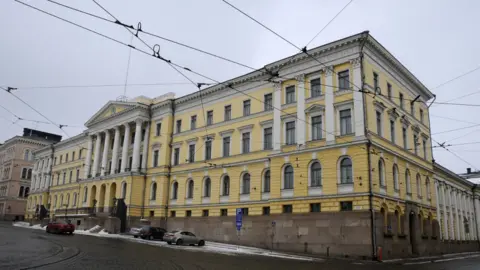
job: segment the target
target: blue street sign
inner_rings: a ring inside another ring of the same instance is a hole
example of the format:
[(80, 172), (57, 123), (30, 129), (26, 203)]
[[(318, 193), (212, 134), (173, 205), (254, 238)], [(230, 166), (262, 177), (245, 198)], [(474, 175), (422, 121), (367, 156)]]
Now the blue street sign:
[(242, 210), (241, 208), (237, 208), (236, 211), (236, 226), (237, 230), (240, 230), (242, 226), (242, 216), (243, 218)]

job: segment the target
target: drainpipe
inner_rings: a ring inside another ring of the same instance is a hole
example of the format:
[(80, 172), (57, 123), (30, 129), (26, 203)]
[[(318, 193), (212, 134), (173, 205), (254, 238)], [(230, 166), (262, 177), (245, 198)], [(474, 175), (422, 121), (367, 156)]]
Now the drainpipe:
[[(142, 210), (141, 212), (142, 218), (145, 218), (145, 208), (146, 190), (147, 178), (148, 158), (148, 148), (149, 146), (147, 145), (146, 155), (142, 158), (145, 160), (146, 167), (144, 168), (143, 169), (146, 170), (142, 173), (142, 168), (141, 167), (140, 172), (143, 174), (143, 183), (142, 202)], [(152, 115), (151, 109), (152, 105), (150, 103), (148, 106), (149, 117), (148, 120), (148, 125), (152, 124), (151, 123)], [(150, 142), (150, 137), (151, 129), (151, 125), (148, 131), (148, 134), (146, 134), (148, 142)]]
[(173, 135), (175, 119), (175, 101), (173, 98), (171, 101), (171, 112), (172, 114), (170, 123), (171, 131), (169, 137), (169, 141), (168, 145), (169, 149), (169, 155), (168, 164), (167, 169), (168, 167), (167, 178), (167, 193), (166, 197), (165, 214), (165, 228), (169, 229), (168, 228), (167, 223), (168, 225), (168, 213), (169, 205), (170, 189), (170, 185), (171, 171), (172, 165), (173, 149), (172, 145), (173, 139)]

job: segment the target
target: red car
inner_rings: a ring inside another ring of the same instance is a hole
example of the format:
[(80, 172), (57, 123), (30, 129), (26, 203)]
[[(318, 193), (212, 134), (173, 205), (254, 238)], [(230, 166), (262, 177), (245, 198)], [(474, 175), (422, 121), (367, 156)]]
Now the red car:
[(46, 227), (46, 232), (49, 233), (67, 233), (72, 234), (75, 230), (75, 226), (68, 221), (66, 222), (60, 222), (56, 221), (54, 222), (50, 222)]

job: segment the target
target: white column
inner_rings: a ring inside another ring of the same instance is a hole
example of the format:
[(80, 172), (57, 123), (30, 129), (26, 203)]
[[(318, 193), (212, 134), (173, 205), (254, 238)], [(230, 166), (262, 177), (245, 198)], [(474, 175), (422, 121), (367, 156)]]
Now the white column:
[(444, 238), (445, 240), (449, 240), (448, 221), (448, 215), (446, 206), (447, 204), (447, 200), (444, 183), (443, 183), (439, 186), (441, 187), (441, 191), (443, 198), (443, 223), (445, 236)]
[(143, 146), (142, 157), (143, 155), (142, 161), (141, 168), (146, 174), (147, 168), (147, 162), (148, 158), (147, 157), (148, 153), (149, 137), (149, 133), (150, 123), (147, 123), (145, 130), (144, 140), (143, 142)]
[(365, 136), (364, 112), (363, 96), (364, 96), (363, 92), (359, 91), (358, 87), (362, 87), (361, 63), (361, 59), (360, 57), (350, 60), (352, 66), (353, 80), (354, 85), (350, 86), (356, 91), (353, 91), (354, 109), (354, 117), (355, 137)]
[(47, 173), (48, 171), (48, 161), (45, 157), (42, 170), (43, 173)]
[(133, 157), (132, 164), (132, 171), (134, 172), (138, 172), (138, 167), (140, 166), (139, 162), (140, 154), (140, 147), (142, 131), (142, 125), (143, 121), (139, 119), (137, 120), (136, 121), (136, 129), (134, 141)]
[(128, 152), (130, 137), (130, 127), (129, 123), (127, 123), (123, 126), (125, 126), (124, 139), (122, 153), (122, 154), (121, 173), (125, 172), (128, 162)]
[(282, 84), (283, 83), (279, 82), (274, 84), (273, 91), (274, 89), (273, 96), (273, 108), (274, 106), (273, 113), (274, 116), (273, 121), (273, 148), (276, 152), (281, 150), (281, 136), (282, 132), (281, 127), (281, 104), (282, 88)]
[(109, 172), (112, 174), (119, 173), (115, 171), (117, 171), (118, 163), (117, 165), (118, 159), (118, 155), (120, 140), (120, 128), (121, 127), (117, 126), (113, 129), (115, 130), (114, 137), (114, 141), (112, 153), (112, 166), (111, 170), (113, 171)]
[(87, 154), (86, 152), (85, 160), (84, 177), (85, 179), (89, 178), (90, 173), (91, 169), (92, 154), (93, 142), (93, 137), (90, 135), (88, 135)]
[(474, 195), (472, 192), (472, 196), (470, 198), (470, 214), (473, 227), (473, 240), (477, 240), (477, 235), (476, 220), (474, 210)]
[[(442, 225), (440, 218), (441, 220), (441, 214), (439, 202), (439, 184), (437, 180), (434, 180), (435, 190), (436, 199), (437, 213), (437, 218), (439, 222), (440, 231), (441, 232), (442, 232), (442, 228), (443, 224)], [(443, 238), (443, 234), (441, 233), (440, 232), (440, 239), (442, 240)], [(428, 195), (428, 190), (427, 193)]]
[(333, 66), (325, 68), (325, 122), (326, 144), (335, 144), (335, 123), (334, 102), (334, 93), (332, 85), (333, 85)]
[(107, 128), (107, 130), (105, 130), (105, 134), (104, 147), (102, 156), (101, 171), (101, 176), (105, 176), (105, 174), (107, 170), (108, 152), (110, 147), (110, 132)]
[(296, 135), (297, 145), (304, 147), (305, 147), (306, 139), (305, 137), (306, 133), (305, 109), (305, 74), (301, 74), (296, 77), (297, 83), (298, 81), (297, 102), (297, 112), (296, 131)]
[(478, 231), (480, 227), (480, 203), (478, 197), (476, 197), (475, 192), (473, 196), (474, 211), (472, 211), (474, 216), (475, 227), (476, 231), (475, 230), (476, 239), (478, 240), (480, 237), (480, 236), (478, 233)]
[(457, 227), (456, 238), (457, 240), (461, 240), (461, 235), (460, 220), (460, 216), (458, 200), (458, 194), (456, 190), (455, 190), (453, 194), (454, 196), (454, 200), (456, 216), (456, 229)]
[(459, 223), (460, 221), (460, 226), (461, 240), (466, 240), (465, 232), (464, 219), (465, 215), (463, 201), (463, 196), (464, 196), (463, 192), (460, 191), (457, 198), (459, 206), (460, 218)]
[(451, 240), (455, 240), (454, 222), (453, 214), (454, 210), (454, 206), (453, 195), (452, 196), (453, 191), (451, 187), (449, 187), (447, 192), (448, 192), (450, 207), (450, 238)]
[(98, 171), (99, 160), (100, 156), (101, 138), (101, 134), (97, 132), (96, 137), (95, 146), (93, 162), (92, 177), (96, 177), (96, 175)]

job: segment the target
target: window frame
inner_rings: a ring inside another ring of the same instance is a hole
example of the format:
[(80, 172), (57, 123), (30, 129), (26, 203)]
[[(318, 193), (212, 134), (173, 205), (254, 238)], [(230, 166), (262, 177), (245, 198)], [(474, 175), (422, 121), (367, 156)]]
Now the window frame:
[(348, 69), (346, 70), (344, 70), (337, 73), (337, 77), (338, 89), (337, 91), (348, 90), (350, 90), (350, 70)]
[(244, 100), (243, 103), (243, 116), (245, 117), (251, 115), (251, 101), (249, 98), (248, 100)]
[(292, 104), (296, 102), (296, 89), (295, 85), (287, 85), (289, 86), (285, 86), (285, 104)]

